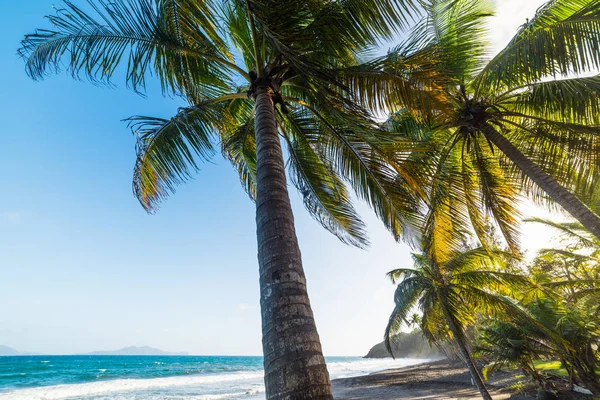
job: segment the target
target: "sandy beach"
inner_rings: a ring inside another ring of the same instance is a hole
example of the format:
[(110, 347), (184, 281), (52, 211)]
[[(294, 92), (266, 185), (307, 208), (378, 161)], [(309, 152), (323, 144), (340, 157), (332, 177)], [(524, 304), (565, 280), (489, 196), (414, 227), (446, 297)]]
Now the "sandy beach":
[[(455, 399), (472, 400), (481, 399), (478, 391), (471, 383), (470, 375), (465, 367), (460, 363), (452, 363), (447, 360), (436, 361), (398, 369), (391, 369), (367, 375), (350, 378), (336, 379), (332, 381), (335, 400), (391, 400), (402, 399), (425, 400), (438, 400)], [(510, 399), (515, 400), (536, 400), (535, 388), (531, 393), (518, 394), (510, 387), (521, 380), (518, 371), (511, 372), (496, 372), (490, 376), (486, 384), (494, 400)], [(576, 393), (566, 388), (566, 381), (562, 382), (554, 380), (558, 390), (558, 400), (591, 400), (600, 398)]]
[[(446, 360), (438, 361), (400, 369), (387, 370), (364, 376), (333, 380), (334, 396), (336, 400), (384, 400), (407, 399), (481, 399), (477, 390), (472, 384), (467, 369)], [(498, 373), (491, 377), (487, 384), (495, 400), (508, 399), (511, 394), (506, 388), (515, 382), (514, 374), (506, 373)]]

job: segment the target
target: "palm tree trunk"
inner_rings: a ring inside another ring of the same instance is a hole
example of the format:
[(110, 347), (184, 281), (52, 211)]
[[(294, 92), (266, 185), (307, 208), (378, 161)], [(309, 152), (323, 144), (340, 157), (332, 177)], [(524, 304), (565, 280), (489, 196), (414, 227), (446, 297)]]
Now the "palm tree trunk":
[(261, 305), (266, 396), (268, 400), (314, 399), (333, 400), (331, 385), (306, 288), (306, 282), (294, 225), (294, 220), (288, 193), (281, 147), (275, 119), (272, 89), (264, 84), (255, 89), (256, 114), (255, 119), (257, 154), (256, 201), (256, 214)]
[(472, 357), (463, 340), (463, 334), (456, 325), (445, 301), (442, 296), (439, 296), (440, 305), (445, 316), (446, 321), (453, 336), (456, 344), (461, 354), (475, 384), (480, 392), (481, 395), (484, 400), (493, 400), (487, 389), (485, 384), (476, 366)]
[(572, 193), (560, 184), (551, 176), (543, 171), (541, 168), (522, 153), (508, 140), (489, 124), (485, 124), (481, 129), (486, 138), (497, 147), (524, 173), (537, 185), (543, 190), (557, 203), (561, 206), (575, 218), (590, 232), (600, 239), (600, 217), (593, 212)]

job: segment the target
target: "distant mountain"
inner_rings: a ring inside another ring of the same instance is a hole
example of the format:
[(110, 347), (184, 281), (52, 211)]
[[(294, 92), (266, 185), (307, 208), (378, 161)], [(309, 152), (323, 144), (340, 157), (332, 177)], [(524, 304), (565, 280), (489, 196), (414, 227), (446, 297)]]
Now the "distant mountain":
[(14, 356), (23, 355), (27, 355), (30, 353), (24, 353), (17, 350), (13, 348), (6, 346), (0, 345), (0, 356)]
[[(423, 335), (420, 330), (415, 330), (409, 333), (401, 333), (392, 337), (392, 349), (396, 358), (413, 358), (434, 359), (445, 358), (444, 354), (436, 347), (431, 347)], [(390, 357), (390, 355), (385, 348), (384, 344), (382, 341), (371, 348), (365, 358), (385, 358)]]
[(158, 355), (162, 356), (169, 355), (186, 355), (189, 353), (180, 353), (166, 352), (159, 349), (154, 348), (147, 346), (143, 346), (139, 347), (135, 346), (130, 346), (118, 350), (110, 351), (96, 351), (88, 353), (85, 353), (85, 355), (106, 355), (139, 356), (143, 356)]

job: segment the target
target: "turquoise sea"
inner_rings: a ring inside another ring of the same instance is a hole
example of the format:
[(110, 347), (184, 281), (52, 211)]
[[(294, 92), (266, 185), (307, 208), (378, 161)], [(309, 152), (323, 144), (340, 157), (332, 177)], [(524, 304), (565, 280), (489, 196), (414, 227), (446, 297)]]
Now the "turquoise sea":
[[(262, 357), (202, 356), (17, 356), (13, 357), (0, 357), (0, 400), (69, 400), (82, 399), (91, 400), (178, 400), (255, 399), (264, 398)], [(426, 360), (402, 359), (364, 359), (357, 357), (327, 357), (328, 366), (332, 379), (362, 375), (381, 370), (416, 364)]]

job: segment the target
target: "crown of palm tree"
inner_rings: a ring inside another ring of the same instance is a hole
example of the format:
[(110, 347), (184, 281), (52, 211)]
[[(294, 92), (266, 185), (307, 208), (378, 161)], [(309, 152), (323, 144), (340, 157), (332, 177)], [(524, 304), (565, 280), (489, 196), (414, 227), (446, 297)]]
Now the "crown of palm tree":
[(501, 293), (511, 289), (533, 287), (530, 281), (522, 275), (498, 271), (511, 256), (503, 251), (491, 251), (482, 247), (454, 251), (446, 259), (438, 261), (427, 250), (431, 240), (424, 236), (422, 253), (413, 253), (413, 267), (392, 270), (388, 274), (393, 283), (398, 284), (394, 297), (395, 305), (385, 332), (385, 346), (391, 354), (391, 337), (405, 324), (409, 325), (412, 310), (417, 306), (421, 315), (420, 325), (424, 334), (434, 343), (449, 338), (447, 330), (443, 328), (446, 317), (440, 308), (442, 302), (448, 307), (450, 315), (460, 334), (464, 333), (464, 328), (473, 322), (477, 312), (487, 315), (510, 311), (522, 314), (521, 310), (507, 297)]
[[(518, 210), (516, 206), (520, 192), (528, 195), (540, 204), (553, 205), (565, 199), (564, 190), (557, 196), (541, 184), (551, 182), (551, 190), (561, 185), (590, 207), (596, 209), (599, 143), (600, 76), (581, 77), (599, 69), (600, 59), (597, 49), (600, 43), (600, 0), (550, 1), (529, 20), (501, 52), (491, 57), (487, 40), (487, 19), (493, 12), (487, 1), (439, 0), (425, 2), (426, 16), (406, 41), (388, 55), (371, 62), (368, 66), (376, 70), (360, 84), (365, 96), (376, 90), (395, 93), (369, 105), (393, 111), (389, 123), (394, 130), (406, 132), (407, 137), (423, 140), (430, 145), (430, 154), (421, 156), (421, 166), (432, 176), (429, 202), (441, 206), (432, 206), (428, 224), (446, 229), (474, 230), (483, 245), (489, 247), (488, 231), (490, 224), (496, 224), (514, 253), (518, 252)], [(408, 86), (402, 78), (411, 75), (411, 69), (398, 69), (397, 64), (407, 65), (411, 60), (417, 73)], [(590, 229), (588, 220), (598, 217), (589, 213), (575, 216)], [(535, 181), (522, 167), (523, 162), (541, 178)], [(427, 77), (422, 71), (440, 71)]]
[[(478, 316), (487, 316), (511, 313), (515, 319), (529, 319), (529, 315), (513, 300), (504, 294), (518, 289), (525, 290), (535, 288), (528, 279), (522, 275), (498, 271), (511, 256), (507, 253), (482, 247), (474, 248), (463, 247), (440, 253), (429, 250), (441, 240), (431, 237), (442, 233), (438, 228), (425, 232), (422, 238), (422, 252), (413, 256), (414, 265), (412, 269), (401, 268), (392, 271), (388, 274), (394, 283), (399, 282), (394, 297), (395, 307), (391, 314), (384, 336), (385, 347), (392, 356), (392, 335), (398, 332), (403, 324), (410, 325), (409, 315), (416, 306), (421, 314), (420, 326), (423, 333), (431, 342), (440, 346), (442, 342), (454, 341), (458, 353), (465, 363), (483, 398), (490, 400), (490, 395), (473, 360), (465, 333), (465, 328), (473, 324)], [(462, 236), (461, 232), (451, 232), (457, 236)]]
[(165, 93), (181, 96), (190, 104), (170, 119), (136, 116), (128, 120), (138, 139), (133, 191), (146, 210), (151, 212), (180, 184), (189, 180), (198, 167), (198, 161), (209, 159), (215, 151), (215, 144), (220, 142), (222, 151), (238, 171), (243, 186), (252, 198), (255, 192), (256, 154), (253, 121), (255, 115), (252, 94), (257, 83), (266, 81), (276, 93), (278, 128), (287, 145), (289, 172), (293, 183), (301, 192), (307, 209), (325, 227), (345, 242), (360, 246), (368, 244), (363, 224), (352, 206), (345, 183), (350, 183), (359, 197), (368, 201), (397, 239), (416, 223), (417, 200), (414, 194), (419, 188), (402, 165), (415, 145), (407, 140), (387, 133), (353, 100), (347, 87), (341, 84), (340, 74), (353, 75), (347, 68), (357, 64), (357, 58), (364, 49), (397, 32), (407, 21), (406, 16), (413, 12), (410, 1), (379, 1), (349, 0), (341, 2), (319, 0), (307, 1), (234, 0), (225, 2), (206, 0), (88, 0), (89, 7), (85, 10), (68, 1), (49, 18), (52, 30), (39, 30), (24, 39), (20, 53), (26, 59), (27, 72), (36, 80), (59, 70), (63, 62), (74, 77), (85, 77), (95, 82), (108, 82), (119, 69), (124, 69), (128, 86), (142, 93), (148, 74), (157, 75)]

